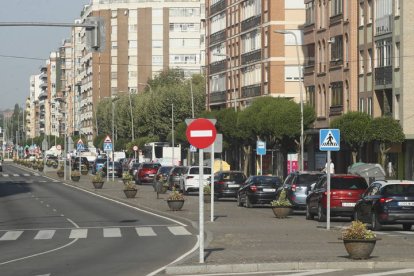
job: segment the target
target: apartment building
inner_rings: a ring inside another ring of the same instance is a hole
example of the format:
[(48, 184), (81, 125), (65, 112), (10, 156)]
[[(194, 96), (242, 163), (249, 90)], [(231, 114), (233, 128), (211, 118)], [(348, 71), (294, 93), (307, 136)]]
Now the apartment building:
[(148, 80), (166, 68), (180, 68), (187, 75), (201, 72), (201, 68), (204, 64), (204, 44), (203, 23), (205, 7), (203, 1), (144, 1), (132, 0), (128, 1), (106, 0), (93, 0), (90, 5), (85, 6), (79, 22), (84, 23), (92, 17), (97, 17), (103, 20), (105, 28), (105, 42), (101, 52), (97, 53), (88, 50), (87, 34), (84, 28), (74, 28), (74, 81), (76, 86), (74, 102), (74, 126), (91, 141), (94, 135), (98, 134), (94, 119), (94, 113), (98, 102), (104, 98), (113, 97), (121, 93), (137, 93), (145, 89)]
[(367, 113), (374, 117), (383, 116), (390, 116), (399, 121), (407, 138), (403, 145), (393, 147), (388, 155), (388, 162), (397, 173), (407, 179), (414, 179), (414, 110), (412, 106), (414, 102), (414, 96), (411, 91), (414, 84), (412, 73), (414, 69), (414, 61), (412, 57), (412, 51), (414, 47), (414, 30), (411, 23), (414, 6), (414, 1), (390, 0), (366, 0), (359, 1), (358, 22), (358, 34), (359, 40), (358, 55), (359, 87), (358, 91), (359, 103), (359, 110)]
[(40, 74), (36, 75), (31, 75), (29, 82), (30, 84), (28, 102), (25, 102), (28, 104), (28, 108), (31, 112), (26, 112), (26, 134), (27, 138), (32, 138), (36, 137), (40, 135), (40, 113), (39, 100), (38, 98), (41, 92), (40, 87)]
[[(233, 107), (239, 109), (249, 105), (253, 99), (266, 95), (290, 98), (300, 101), (301, 82), (300, 73), (304, 59), (302, 26), (305, 22), (305, 6), (302, 0), (206, 0), (206, 49), (208, 104), (209, 109), (219, 109), (227, 107)], [(275, 33), (276, 30), (284, 30), (293, 33), (294, 35)], [(296, 47), (300, 48), (297, 55)]]

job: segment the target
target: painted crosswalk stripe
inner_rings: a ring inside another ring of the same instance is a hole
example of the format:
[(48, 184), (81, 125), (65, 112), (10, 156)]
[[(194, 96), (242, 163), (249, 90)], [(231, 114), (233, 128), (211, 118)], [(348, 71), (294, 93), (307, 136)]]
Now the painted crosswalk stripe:
[(139, 236), (156, 236), (156, 234), (151, 227), (138, 227), (137, 226), (136, 231)]
[(36, 240), (40, 240), (51, 239), (54, 235), (56, 231), (57, 230), (40, 230), (34, 238)]
[(383, 272), (373, 273), (363, 274), (359, 274), (355, 276), (378, 276), (389, 275), (406, 274), (413, 273), (414, 271), (414, 269), (402, 269), (398, 270)]
[(13, 174), (14, 177), (15, 175), (15, 177), (20, 175), (18, 174)]
[(3, 177), (9, 177), (9, 174), (3, 174)]
[(14, 240), (18, 239), (23, 232), (24, 231), (9, 231), (5, 233), (0, 239), (1, 240)]
[(123, 236), (121, 234), (120, 228), (104, 228), (103, 231), (103, 236), (106, 237), (119, 237)]
[(32, 174), (35, 176), (41, 176), (37, 173)]
[(191, 233), (185, 228), (181, 226), (174, 226), (172, 227), (168, 227), (168, 229), (172, 234), (177, 235), (191, 235)]
[(71, 239), (82, 238), (87, 238), (88, 229), (72, 229), (70, 233), (70, 234), (69, 238)]
[(22, 174), (25, 176), (30, 176), (30, 174)]

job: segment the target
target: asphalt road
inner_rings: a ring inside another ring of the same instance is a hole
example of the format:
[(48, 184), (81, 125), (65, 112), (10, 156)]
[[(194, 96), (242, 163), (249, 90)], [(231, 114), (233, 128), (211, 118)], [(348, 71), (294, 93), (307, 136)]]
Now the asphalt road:
[(196, 240), (196, 232), (189, 226), (144, 212), (104, 199), (44, 177), (39, 173), (24, 170), (11, 164), (4, 164), (0, 179), (0, 275), (146, 275), (166, 265), (194, 247)]

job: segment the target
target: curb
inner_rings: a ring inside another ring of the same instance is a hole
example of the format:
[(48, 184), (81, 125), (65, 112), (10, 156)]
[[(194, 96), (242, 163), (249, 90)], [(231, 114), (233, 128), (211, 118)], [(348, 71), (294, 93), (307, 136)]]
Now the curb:
[(326, 269), (369, 269), (373, 270), (386, 269), (391, 269), (414, 268), (414, 262), (395, 261), (387, 262), (382, 261), (378, 262), (367, 261), (361, 260), (362, 261), (336, 262), (296, 262), (274, 263), (241, 264), (205, 265), (207, 264), (194, 265), (170, 266), (166, 268), (166, 274), (173, 275), (205, 274), (210, 273), (235, 273), (258, 272), (274, 272), (280, 270), (293, 270)]

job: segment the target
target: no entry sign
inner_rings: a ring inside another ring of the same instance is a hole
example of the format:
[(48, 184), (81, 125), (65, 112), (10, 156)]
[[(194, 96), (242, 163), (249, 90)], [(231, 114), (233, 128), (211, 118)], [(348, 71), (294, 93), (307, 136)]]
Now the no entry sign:
[(216, 129), (213, 123), (207, 119), (201, 118), (195, 120), (188, 125), (186, 132), (186, 136), (190, 144), (197, 148), (202, 149), (209, 147), (215, 141), (216, 137)]

